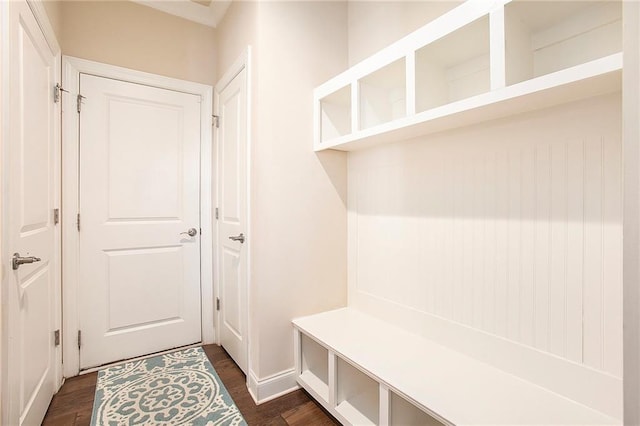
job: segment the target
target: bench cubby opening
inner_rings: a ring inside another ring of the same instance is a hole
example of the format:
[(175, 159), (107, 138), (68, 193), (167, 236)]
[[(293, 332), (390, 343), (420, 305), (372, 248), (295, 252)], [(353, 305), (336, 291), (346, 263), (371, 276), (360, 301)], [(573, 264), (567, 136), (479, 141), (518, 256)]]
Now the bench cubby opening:
[(389, 408), (390, 425), (417, 426), (441, 426), (444, 424), (439, 421), (394, 392), (390, 392), (389, 403), (390, 407)]
[(336, 411), (350, 423), (356, 425), (375, 425), (379, 424), (379, 384), (374, 380), (359, 370), (340, 358), (337, 358), (337, 388)]
[(301, 364), (300, 376), (311, 389), (327, 402), (329, 397), (328, 376), (328, 350), (302, 333), (300, 338)]

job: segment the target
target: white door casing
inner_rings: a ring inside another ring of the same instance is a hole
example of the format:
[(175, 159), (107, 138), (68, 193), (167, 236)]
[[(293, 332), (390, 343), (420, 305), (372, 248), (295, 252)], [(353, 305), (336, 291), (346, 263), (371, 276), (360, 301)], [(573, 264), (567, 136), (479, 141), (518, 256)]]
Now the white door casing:
[[(216, 140), (217, 152), (217, 184), (218, 212), (217, 231), (218, 297), (220, 301), (218, 318), (219, 342), (244, 372), (248, 373), (248, 268), (249, 249), (248, 245), (250, 236), (248, 228), (249, 171), (248, 88), (248, 61), (249, 49), (247, 54), (240, 59), (216, 87), (216, 110), (219, 117)], [(244, 242), (237, 237), (244, 236)]]
[[(103, 254), (101, 266), (106, 268), (108, 257), (113, 273), (138, 274), (138, 279), (134, 275), (133, 280), (142, 283), (142, 287), (138, 287), (139, 294), (145, 294), (144, 285), (150, 286), (154, 276), (158, 281), (167, 278), (159, 272), (162, 268), (169, 272), (169, 260), (165, 263), (166, 258), (172, 256), (171, 250), (186, 251), (196, 249), (194, 255), (200, 269), (185, 266), (180, 273), (174, 271), (165, 273), (180, 276), (200, 274), (201, 286), (197, 289), (202, 295), (201, 304), (189, 310), (193, 312), (187, 313), (183, 308), (180, 315), (195, 316), (201, 324), (201, 339), (203, 343), (212, 343), (215, 339), (213, 324), (213, 288), (211, 276), (212, 272), (211, 207), (211, 185), (210, 181), (211, 165), (211, 111), (212, 87), (204, 85), (155, 75), (70, 57), (63, 57), (63, 70), (65, 89), (70, 90), (63, 106), (63, 181), (65, 188), (64, 199), (65, 209), (68, 213), (63, 218), (64, 222), (63, 245), (64, 254), (63, 261), (63, 270), (65, 278), (65, 285), (63, 290), (64, 326), (64, 354), (65, 358), (64, 371), (66, 376), (76, 375), (80, 370), (81, 360), (77, 337), (78, 331), (82, 329), (83, 348), (89, 337), (82, 324), (81, 311), (85, 309), (82, 302), (84, 289), (80, 280), (81, 272), (81, 261), (86, 254), (80, 243), (86, 244), (83, 233), (91, 229), (91, 224), (82, 210), (79, 202), (81, 198), (80, 191), (82, 185), (78, 171), (83, 169), (80, 165), (80, 155), (84, 158), (86, 153), (82, 153), (86, 143), (79, 141), (78, 125), (82, 129), (80, 121), (85, 122), (85, 113), (89, 112), (90, 99), (84, 89), (92, 90), (87, 85), (90, 80), (96, 81), (100, 79), (113, 82), (116, 86), (129, 84), (143, 91), (139, 93), (129, 90), (125, 93), (117, 92), (117, 88), (110, 87), (107, 95), (102, 97), (104, 102), (108, 98), (114, 98), (116, 103), (121, 107), (123, 103), (130, 105), (120, 108), (120, 112), (116, 114), (120, 121), (128, 119), (123, 116), (128, 114), (129, 118), (137, 114), (139, 119), (143, 116), (146, 107), (163, 111), (170, 116), (172, 110), (183, 108), (174, 106), (175, 99), (168, 99), (148, 102), (143, 93), (160, 92), (170, 97), (176, 95), (190, 99), (199, 99), (199, 114), (197, 120), (197, 134), (200, 142), (191, 147), (191, 151), (200, 150), (199, 174), (197, 162), (195, 166), (191, 165), (187, 171), (185, 165), (187, 153), (181, 160), (175, 162), (183, 169), (180, 173), (188, 175), (188, 179), (200, 181), (199, 208), (201, 234), (194, 237), (179, 234), (193, 227), (198, 228), (197, 217), (195, 223), (191, 224), (191, 220), (186, 220), (184, 224), (178, 224), (182, 219), (177, 220), (166, 214), (166, 208), (175, 208), (176, 202), (159, 204), (164, 213), (153, 212), (151, 208), (154, 203), (136, 201), (135, 193), (139, 191), (134, 188), (126, 188), (122, 191), (111, 192), (106, 194), (113, 199), (109, 206), (111, 210), (108, 214), (112, 216), (104, 226), (113, 231), (105, 233), (111, 240), (120, 239), (117, 244), (124, 243), (125, 246), (102, 249), (113, 250)], [(141, 150), (146, 142), (135, 143), (126, 147), (121, 144), (113, 143), (108, 155), (126, 157), (122, 162), (124, 170), (115, 170), (114, 179), (114, 185), (127, 186), (124, 182), (127, 173), (133, 173), (138, 181), (134, 186), (151, 178), (149, 174), (145, 175), (143, 164), (153, 164), (157, 167), (163, 166), (163, 160), (158, 157), (159, 152), (173, 149), (161, 140), (165, 135), (161, 130), (150, 130), (152, 137), (157, 139), (157, 148), (147, 156), (141, 155)], [(164, 315), (171, 304), (166, 293), (159, 292), (157, 287), (153, 289), (164, 302), (156, 305), (149, 297), (145, 301), (146, 305), (137, 310), (128, 309), (120, 311), (115, 306), (113, 311), (119, 319), (112, 321), (110, 327), (116, 329), (106, 333), (109, 339), (126, 335), (132, 324), (138, 322), (137, 331), (141, 332), (161, 328), (157, 326), (163, 322), (171, 326), (178, 324), (182, 321), (178, 316), (172, 320), (168, 318), (152, 318), (153, 314), (158, 313), (158, 308), (165, 309)], [(152, 232), (133, 229), (146, 223), (157, 228), (162, 224), (172, 228), (165, 232), (172, 234), (170, 242), (161, 243), (160, 249), (152, 239), (159, 236), (151, 236)], [(125, 137), (137, 138), (136, 134), (144, 125), (144, 119), (135, 126), (116, 126), (109, 131), (121, 131)], [(85, 353), (83, 349), (82, 360), (82, 368), (86, 368), (90, 365), (103, 362), (89, 353)], [(142, 196), (159, 201), (171, 191), (157, 192), (151, 188)], [(113, 288), (114, 302), (119, 296), (121, 302), (125, 299), (122, 284), (116, 283)], [(124, 249), (126, 245), (132, 242), (131, 237), (141, 234), (143, 238), (149, 238), (142, 243), (134, 242), (133, 251)], [(156, 257), (153, 270), (149, 267), (143, 267), (144, 262), (137, 262), (145, 257)], [(142, 336), (144, 351), (157, 350), (149, 346), (149, 342), (156, 339), (145, 334), (147, 338)], [(77, 113), (76, 96), (81, 93), (84, 97), (81, 114)], [(170, 178), (169, 174), (162, 171), (154, 181), (158, 183), (165, 182)], [(81, 212), (81, 232), (76, 231), (76, 212)], [(123, 303), (130, 307), (136, 305), (130, 299)], [(134, 197), (133, 204), (125, 202), (127, 197)], [(122, 114), (123, 109), (130, 108), (129, 112)], [(166, 130), (165, 122), (159, 126)], [(128, 256), (133, 254), (138, 248), (137, 256)], [(105, 170), (106, 158), (101, 167)], [(192, 340), (187, 337), (185, 332), (184, 340)], [(173, 342), (169, 345), (176, 345), (183, 344)], [(116, 236), (116, 231), (120, 232), (120, 237)], [(121, 353), (115, 357), (126, 356)], [(103, 300), (108, 297), (103, 293)], [(183, 110), (179, 115), (185, 115)], [(184, 192), (181, 187), (177, 190)], [(140, 275), (145, 279), (139, 280)], [(108, 100), (112, 104), (113, 99)], [(178, 256), (174, 256), (173, 262)], [(103, 319), (103, 330), (105, 322)], [(100, 108), (105, 108), (103, 104)], [(116, 228), (121, 228), (122, 232)]]
[(84, 74), (80, 78), (80, 92), (83, 96), (80, 118), (80, 323), (83, 338), (80, 350), (81, 370), (201, 341), (199, 180), (200, 148), (200, 96)]
[[(55, 346), (54, 333), (60, 322), (60, 230), (54, 220), (54, 209), (59, 207), (60, 182), (59, 105), (54, 102), (54, 88), (59, 76), (59, 48), (40, 4), (15, 1), (8, 5), (9, 70), (9, 87), (8, 138), (3, 141), (3, 288), (3, 306), (9, 311), (3, 317), (3, 374), (2, 423), (14, 425), (36, 425), (42, 421), (51, 399), (61, 382), (61, 363), (60, 348)], [(12, 267), (13, 253), (18, 253), (23, 257), (37, 257), (37, 262)]]

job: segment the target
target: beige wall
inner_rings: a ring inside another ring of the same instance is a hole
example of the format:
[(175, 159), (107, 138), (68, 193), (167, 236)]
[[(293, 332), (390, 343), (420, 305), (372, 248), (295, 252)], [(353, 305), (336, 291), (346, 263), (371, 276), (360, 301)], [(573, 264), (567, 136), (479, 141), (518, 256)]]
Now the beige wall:
[(60, 40), (62, 25), (62, 12), (61, 10), (62, 6), (62, 2), (58, 1), (43, 1), (44, 8), (53, 29), (59, 44)]
[[(224, 17), (216, 28), (217, 42), (216, 55), (217, 53), (217, 75), (221, 78), (246, 48), (250, 44), (254, 50), (254, 55), (257, 48), (258, 14), (259, 3), (251, 1), (233, 1), (230, 5)], [(257, 75), (254, 63), (254, 76)]]
[(258, 327), (259, 362), (253, 371), (262, 379), (293, 367), (292, 318), (344, 306), (346, 297), (346, 154), (337, 152), (315, 154), (312, 149), (313, 110), (312, 96), (313, 88), (347, 68), (347, 6), (345, 2), (260, 2), (259, 17), (259, 48), (257, 56), (259, 78), (256, 96), (258, 121), (254, 142), (253, 241), (252, 261), (253, 299), (258, 318), (253, 327)]
[(127, 1), (65, 1), (61, 6), (62, 23), (59, 29), (59, 41), (62, 47), (63, 54), (157, 74), (207, 84), (214, 85), (216, 78), (216, 34), (213, 28), (202, 25)]
[(345, 2), (233, 2), (218, 29), (218, 75), (222, 76), (248, 44), (252, 45), (253, 92), (251, 225), (250, 368), (258, 380), (293, 368), (292, 318), (346, 305), (346, 154), (336, 152), (317, 155), (312, 150), (312, 131), (313, 125), (312, 88), (347, 68), (347, 7)]

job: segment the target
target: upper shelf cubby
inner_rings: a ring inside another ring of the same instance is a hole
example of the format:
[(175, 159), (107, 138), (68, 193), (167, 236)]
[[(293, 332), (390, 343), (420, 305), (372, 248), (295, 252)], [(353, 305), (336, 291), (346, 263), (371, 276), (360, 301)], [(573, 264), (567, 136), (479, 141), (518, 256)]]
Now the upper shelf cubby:
[(315, 125), (314, 150), (334, 149), (350, 151), (378, 144), (398, 141), (613, 92), (621, 90), (622, 59), (622, 6), (620, 0), (609, 1), (469, 0), (459, 6), (316, 88), (314, 92)]
[(416, 111), (420, 112), (486, 92), (490, 91), (490, 60), (489, 17), (485, 16), (417, 50), (415, 59), (416, 69), (415, 75)]
[(321, 138), (323, 142), (341, 137), (350, 134), (352, 129), (351, 108), (351, 89), (349, 85), (325, 97), (320, 100), (321, 118)]
[(620, 2), (606, 1), (563, 1), (559, 2), (523, 1), (517, 0), (505, 5), (506, 72), (507, 84), (509, 85), (583, 64), (622, 51), (622, 6)]
[(398, 119), (406, 116), (406, 72), (405, 59), (402, 58), (370, 74), (359, 80), (359, 110), (360, 122), (359, 129), (366, 129)]

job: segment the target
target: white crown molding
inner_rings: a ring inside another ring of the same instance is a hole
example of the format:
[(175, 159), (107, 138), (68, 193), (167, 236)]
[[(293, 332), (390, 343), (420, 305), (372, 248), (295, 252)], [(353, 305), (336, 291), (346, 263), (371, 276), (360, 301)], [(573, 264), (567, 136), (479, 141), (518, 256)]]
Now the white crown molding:
[(203, 5), (189, 0), (130, 0), (136, 3), (143, 5), (198, 23), (215, 28), (226, 12), (232, 0), (212, 0), (208, 6)]

